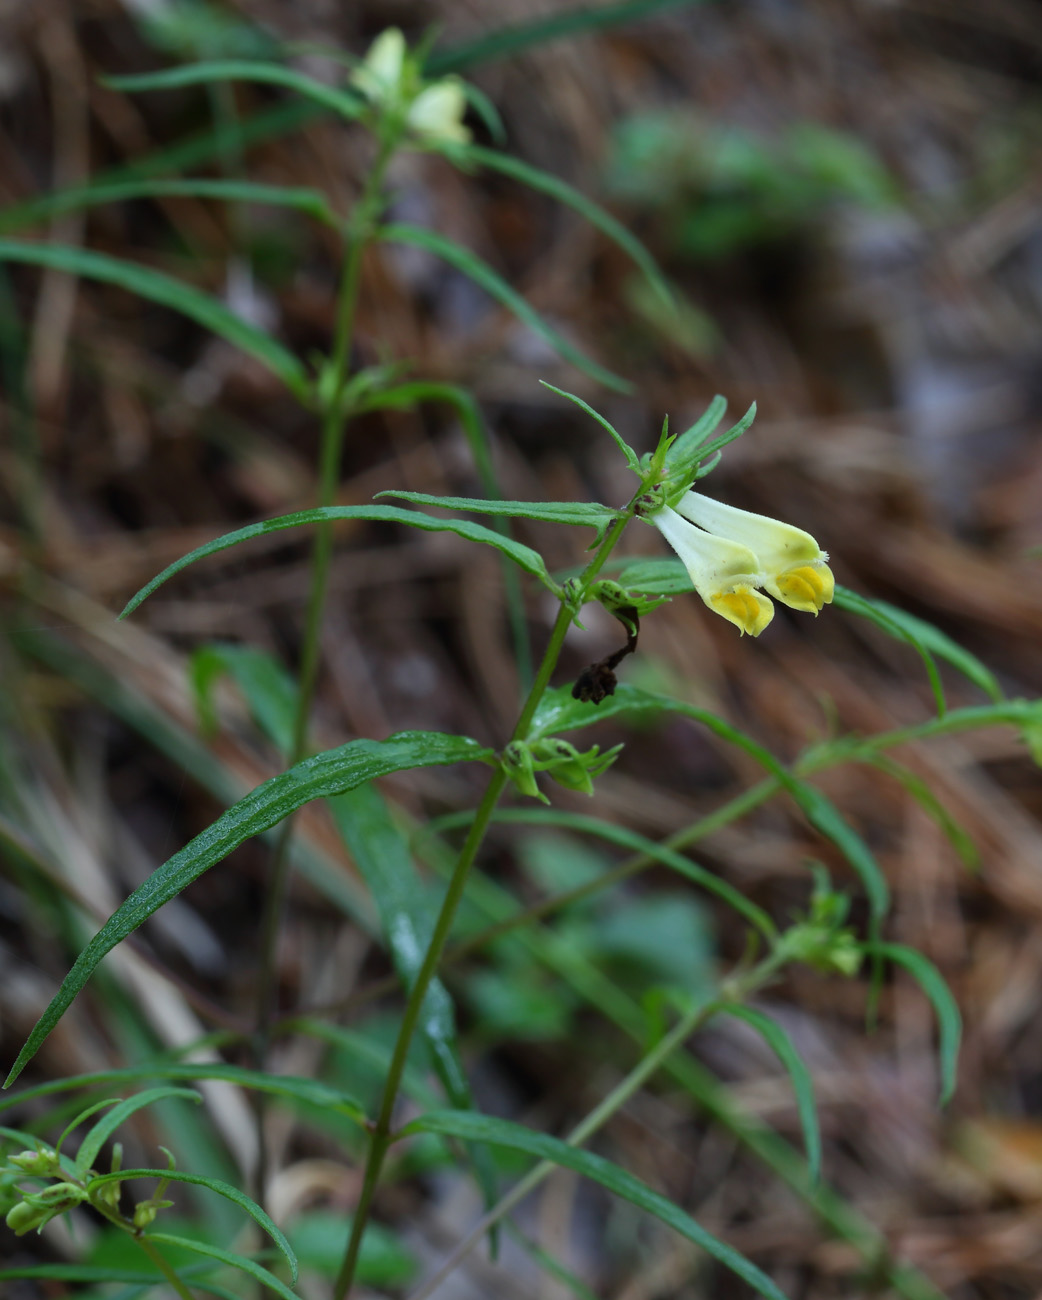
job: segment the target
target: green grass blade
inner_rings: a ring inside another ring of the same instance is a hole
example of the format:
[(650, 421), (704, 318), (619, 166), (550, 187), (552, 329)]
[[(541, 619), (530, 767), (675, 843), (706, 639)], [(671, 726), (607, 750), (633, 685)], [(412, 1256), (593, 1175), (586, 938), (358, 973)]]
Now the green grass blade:
[(621, 392), (633, 390), (630, 383), (592, 360), (551, 325), (489, 265), (466, 248), (436, 231), (403, 223), (393, 223), (379, 228), (379, 238), (387, 242), (400, 243), (419, 248), (438, 256), (477, 284), (495, 300), (510, 311), (525, 325), (541, 337), (561, 356), (582, 371), (605, 386)]
[(469, 161), (476, 161), (483, 166), (504, 174), (534, 190), (545, 193), (571, 208), (604, 234), (629, 256), (667, 308), (675, 309), (674, 297), (654, 259), (642, 243), (620, 222), (597, 203), (563, 180), (506, 153), (477, 146), (468, 146), (463, 156)]
[(425, 65), (425, 74), (434, 77), (515, 55), (527, 49), (560, 39), (582, 35), (636, 21), (676, 8), (687, 7), (701, 0), (625, 0), (621, 3), (603, 5), (583, 5), (548, 16), (500, 28), (465, 45), (432, 53)]
[(819, 1181), (821, 1170), (822, 1144), (812, 1079), (808, 1069), (785, 1030), (767, 1015), (755, 1008), (735, 1003), (723, 1003), (719, 1010), (741, 1020), (758, 1032), (789, 1073), (795, 1095), (803, 1133), (809, 1173), (813, 1182)]
[(37, 1022), (8, 1076), (6, 1087), (14, 1081), (86, 983), (102, 958), (157, 910), (245, 840), (277, 824), (309, 800), (337, 795), (376, 777), (416, 767), (489, 759), (491, 752), (469, 738), (426, 732), (403, 732), (384, 741), (357, 740), (305, 760), (254, 789), (160, 867), (125, 901), (81, 952), (54, 999)]
[(99, 1176), (90, 1180), (89, 1189), (115, 1181), (138, 1178), (150, 1178), (205, 1187), (239, 1206), (270, 1236), (289, 1265), (293, 1282), (297, 1282), (298, 1266), (296, 1255), (287, 1239), (267, 1213), (252, 1199), (233, 1185), (216, 1178), (185, 1173), (175, 1170), (142, 1168), (121, 1170), (117, 1172)]
[(179, 1097), (199, 1104), (202, 1100), (201, 1094), (193, 1090), (169, 1086), (163, 1086), (150, 1089), (119, 1103), (91, 1128), (82, 1141), (76, 1154), (75, 1161), (83, 1177), (93, 1166), (105, 1142), (131, 1115), (143, 1108), (170, 1097)]
[[(149, 1272), (86, 1264), (45, 1264), (0, 1269), (0, 1281), (33, 1280), (78, 1283), (88, 1286), (104, 1284), (138, 1286), (148, 1290), (166, 1285), (166, 1279), (160, 1272)], [(194, 1265), (179, 1271), (179, 1275), (194, 1289), (229, 1300), (240, 1300), (222, 1286), (209, 1282), (198, 1276), (203, 1266)], [(145, 1292), (138, 1291), (131, 1294), (140, 1295)]]
[(535, 715), (530, 740), (585, 726), (621, 714), (651, 716), (660, 711), (679, 714), (704, 725), (721, 738), (739, 747), (753, 758), (784, 787), (813, 826), (839, 848), (862, 882), (876, 924), (889, 908), (889, 888), (876, 860), (862, 838), (843, 818), (836, 807), (823, 793), (794, 774), (758, 742), (709, 711), (673, 698), (644, 691), (621, 682), (614, 693), (598, 705), (574, 700), (567, 686), (548, 691)]
[(614, 1194), (656, 1217), (686, 1238), (699, 1246), (769, 1300), (785, 1300), (784, 1295), (769, 1277), (737, 1251), (710, 1233), (676, 1205), (613, 1162), (512, 1122), (467, 1112), (442, 1111), (430, 1113), (406, 1126), (398, 1136), (429, 1132), (486, 1142), (526, 1153), (570, 1169), (596, 1182)]
[(943, 687), (933, 655), (917, 634), (902, 622), (880, 608), (880, 603), (837, 584), (834, 594), (834, 603), (837, 607), (865, 618), (896, 639), (912, 646), (921, 657), (934, 695), (938, 716), (944, 717), (947, 707)]
[(175, 574), (197, 561), (258, 536), (285, 529), (328, 520), (352, 519), (402, 524), (425, 531), (449, 531), (467, 539), (493, 546), (552, 590), (556, 588), (540, 555), (535, 551), (501, 534), (469, 521), (436, 519), (421, 513), (388, 506), (342, 506), (310, 509), (249, 525), (214, 539), (175, 561), (136, 593), (118, 617), (122, 620), (135, 611), (143, 601)]
[(958, 1006), (947, 984), (935, 965), (923, 953), (904, 945), (888, 943), (864, 944), (866, 952), (899, 965), (914, 977), (931, 1003), (937, 1016), (939, 1029), (939, 1056), (941, 1079), (939, 1105), (943, 1107), (951, 1098), (955, 1089), (962, 1028), (961, 1017)]
[(0, 238), (0, 260), (50, 268), (116, 285), (144, 298), (181, 313), (254, 357), (284, 381), (293, 392), (301, 397), (307, 395), (308, 379), (305, 369), (296, 356), (268, 334), (237, 316), (217, 299), (193, 286), (155, 270), (83, 248), (59, 245), (27, 243)]
[(138, 1066), (90, 1073), (52, 1080), (0, 1098), (0, 1112), (33, 1099), (85, 1088), (99, 1088), (161, 1078), (185, 1082), (217, 1080), (286, 1100), (329, 1109), (362, 1125), (366, 1123), (365, 1112), (358, 1101), (343, 1091), (316, 1080), (294, 1076), (271, 1074), (221, 1062), (185, 1063), (174, 1061), (151, 1061)]
[[(142, 179), (111, 183), (100, 183), (59, 191), (48, 198), (47, 216), (53, 216), (94, 206), (132, 200), (171, 197), (185, 197), (289, 207), (301, 211), (326, 224), (336, 224), (336, 217), (321, 191), (303, 187), (283, 187), (230, 179), (186, 178), (172, 180)], [(0, 232), (24, 224), (19, 210), (15, 210), (13, 221), (8, 213), (0, 214)]]
[(300, 1300), (289, 1288), (267, 1269), (245, 1256), (224, 1250), (211, 1244), (166, 1233), (149, 1231), (143, 1235), (149, 1242), (177, 1246), (193, 1253), (217, 1260), (241, 1271), (268, 1288), (284, 1300)]
[(189, 85), (244, 81), (271, 84), (297, 93), (344, 118), (357, 118), (366, 105), (362, 97), (350, 91), (333, 88), (291, 68), (275, 63), (230, 59), (204, 62), (171, 68), (148, 74), (105, 78), (103, 83), (112, 88), (126, 92), (152, 91), (181, 88)]
[(628, 467), (639, 476), (641, 472), (640, 461), (636, 453), (615, 429), (607, 419), (577, 395), (570, 393), (544, 381), (540, 381), (543, 386), (572, 402), (582, 409), (607, 431), (625, 457)]
[(459, 497), (442, 497), (424, 493), (400, 490), (386, 490), (377, 494), (377, 499), (388, 497), (405, 500), (414, 504), (500, 516), (532, 519), (577, 526), (590, 526), (600, 531), (609, 526), (618, 516), (618, 512), (596, 503), (560, 502), (531, 502)]

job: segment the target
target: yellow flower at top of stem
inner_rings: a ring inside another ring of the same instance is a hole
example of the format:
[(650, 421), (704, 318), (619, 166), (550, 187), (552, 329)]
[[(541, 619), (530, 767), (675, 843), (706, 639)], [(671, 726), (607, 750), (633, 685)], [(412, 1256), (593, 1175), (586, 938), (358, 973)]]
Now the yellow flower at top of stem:
[(404, 111), (404, 120), (408, 129), (430, 144), (464, 144), (470, 141), (470, 131), (462, 122), (467, 107), (463, 81), (451, 75), (425, 85), (415, 60), (410, 57), (404, 36), (398, 28), (387, 28), (374, 40), (365, 58), (352, 75), (352, 83), (376, 107), (386, 112)]

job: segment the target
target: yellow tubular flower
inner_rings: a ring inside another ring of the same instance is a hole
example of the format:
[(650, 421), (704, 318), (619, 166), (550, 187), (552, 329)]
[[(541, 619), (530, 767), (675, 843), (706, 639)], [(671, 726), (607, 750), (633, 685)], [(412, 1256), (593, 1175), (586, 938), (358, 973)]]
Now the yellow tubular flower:
[(740, 632), (758, 636), (770, 622), (775, 611), (771, 600), (755, 589), (760, 584), (759, 565), (756, 554), (744, 544), (705, 531), (689, 523), (670, 507), (663, 507), (648, 516), (648, 521), (658, 528), (683, 562), (696, 590), (708, 607), (738, 627)]
[(749, 548), (757, 557), (758, 585), (764, 587), (772, 596), (795, 609), (816, 614), (834, 598), (834, 577), (827, 563), (828, 556), (809, 533), (781, 521), (735, 508), (690, 490), (675, 508), (684, 517), (720, 538), (725, 538)]
[(471, 134), (462, 121), (466, 108), (466, 99), (462, 83), (456, 77), (448, 77), (428, 85), (410, 105), (407, 116), (408, 125), (419, 134), (432, 139), (464, 144), (470, 142)]
[(384, 30), (375, 39), (370, 47), (362, 64), (356, 69), (352, 80), (373, 102), (385, 103), (395, 100), (399, 95), (406, 51), (406, 44), (402, 31), (393, 27)]

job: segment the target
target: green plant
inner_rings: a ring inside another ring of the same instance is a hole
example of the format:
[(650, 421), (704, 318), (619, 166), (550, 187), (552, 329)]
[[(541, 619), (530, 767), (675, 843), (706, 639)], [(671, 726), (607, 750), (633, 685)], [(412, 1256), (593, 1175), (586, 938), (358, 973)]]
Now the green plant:
[[(221, 1280), (228, 1267), (285, 1296), (290, 1285), (249, 1255), (160, 1230), (170, 1183), (200, 1184), (243, 1210), (273, 1238), (295, 1280), (293, 1249), (262, 1207), (225, 1180), (168, 1169), (123, 1170), (118, 1148), (106, 1173), (95, 1168), (103, 1145), (124, 1121), (146, 1106), (199, 1095), (172, 1083), (219, 1079), (307, 1111), (365, 1167), (360, 1193), (332, 1290), (339, 1299), (359, 1279), (379, 1179), (395, 1162), (458, 1159), (475, 1171), (488, 1211), (461, 1250), (497, 1226), (552, 1167), (570, 1168), (681, 1233), (766, 1297), (782, 1293), (756, 1265), (614, 1161), (581, 1148), (661, 1070), (733, 1131), (908, 1297), (934, 1294), (924, 1278), (889, 1261), (873, 1234), (821, 1182), (821, 1143), (811, 1078), (788, 1034), (751, 1001), (791, 966), (801, 964), (832, 978), (853, 978), (867, 961), (879, 981), (888, 962), (915, 975), (939, 1015), (942, 1102), (954, 1088), (960, 1017), (942, 979), (922, 954), (883, 940), (890, 890), (869, 845), (811, 778), (842, 763), (876, 763), (902, 781), (956, 841), (960, 833), (929, 792), (889, 757), (908, 741), (1001, 722), (1035, 737), (1042, 717), (1038, 701), (1006, 700), (984, 666), (927, 624), (835, 586), (825, 553), (802, 529), (715, 502), (699, 488), (729, 442), (749, 430), (753, 410), (721, 434), (722, 398), (679, 437), (667, 432), (643, 456), (586, 401), (556, 389), (595, 419), (635, 477), (624, 505), (505, 499), (491, 474), (479, 413), (470, 395), (454, 386), (405, 378), (398, 363), (351, 369), (362, 258), (377, 241), (401, 242), (436, 254), (475, 281), (589, 376), (617, 389), (626, 383), (586, 357), (481, 260), (436, 232), (385, 220), (387, 167), (401, 149), (433, 150), (461, 167), (490, 166), (567, 201), (630, 254), (658, 294), (669, 296), (647, 254), (612, 218), (557, 180), (472, 143), (464, 119), (468, 90), (451, 72), (435, 74), (394, 30), (384, 33), (342, 86), (331, 88), (277, 63), (200, 63), (122, 83), (127, 91), (253, 79), (288, 88), (370, 129), (377, 151), (355, 207), (341, 218), (321, 194), (230, 180), (120, 180), (56, 200), (71, 205), (166, 193), (292, 206), (333, 227), (344, 242), (336, 328), (329, 353), (313, 365), (197, 288), (142, 267), (83, 249), (2, 240), (0, 257), (112, 282), (187, 315), (269, 366), (322, 425), (319, 504), (214, 538), (169, 566), (127, 603), (124, 618), (185, 567), (258, 536), (306, 525), (316, 529), (300, 672), (292, 679), (272, 657), (243, 646), (204, 646), (193, 658), (191, 676), (204, 729), (216, 726), (211, 694), (218, 676), (231, 676), (287, 768), (245, 795), (153, 873), (111, 916), (86, 946), (20, 1054), (8, 1083), (21, 1073), (107, 953), (247, 838), (274, 831), (256, 1014), (247, 1034), (253, 1066), (190, 1063), (157, 1054), (127, 1070), (56, 1080), (4, 1099), (5, 1106), (66, 1092), (167, 1079), (122, 1103), (91, 1103), (66, 1126), (65, 1134), (107, 1105), (71, 1160), (26, 1129), (3, 1132), (17, 1150), (6, 1158), (7, 1226), (21, 1234), (86, 1205), (147, 1255), (153, 1269), (135, 1280), (88, 1268), (72, 1279), (232, 1294)], [(337, 520), (360, 520), (452, 534), (497, 550), (509, 576), (515, 631), (524, 625), (517, 572), (535, 580), (557, 605), (556, 620), (509, 733), (495, 749), (466, 736), (411, 731), (310, 754), (309, 734), (333, 539)], [(772, 598), (816, 616), (828, 603), (870, 620), (920, 653), (935, 693), (937, 716), (899, 732), (822, 740), (787, 765), (716, 711), (619, 681), (616, 668), (637, 649), (641, 625), (669, 598), (691, 591), (742, 632), (760, 636), (773, 616)], [(368, 898), (406, 998), (390, 1036), (353, 1037), (316, 1018), (280, 1018), (274, 996), (275, 949), (287, 892), (294, 812), (321, 798), (366, 882)], [(535, 1016), (547, 970), (568, 990), (573, 1008), (589, 1004), (641, 1046), (622, 1077), (564, 1140), (477, 1111), (459, 1047), (453, 999), (444, 978), (462, 955), (491, 947), (500, 981), (483, 983), (488, 1027), (527, 1015), (535, 1034), (563, 1033), (566, 1020)], [(762, 782), (666, 842), (656, 843), (603, 820), (548, 808), (500, 809), (510, 789), (549, 804), (554, 785), (591, 794), (622, 746), (581, 748), (575, 734), (610, 717), (643, 720), (670, 714), (712, 731), (763, 768)], [(389, 491), (403, 505), (334, 505), (341, 449), (351, 421), (369, 411), (447, 401), (458, 411), (486, 486), (484, 499)], [(863, 928), (849, 922), (850, 898), (815, 866), (804, 912), (780, 922), (687, 854), (700, 838), (782, 793), (853, 868), (869, 908)], [(788, 1072), (797, 1101), (806, 1158), (744, 1122), (683, 1046), (708, 1021), (730, 1014), (760, 1034)], [(723, 978), (708, 975), (714, 962), (670, 960), (699, 938), (695, 912), (642, 910), (640, 945), (606, 915), (554, 929), (547, 918), (570, 914), (653, 865), (661, 865), (738, 913), (749, 933), (748, 952)], [(567, 880), (540, 904), (525, 908), (479, 870), (485, 835), (495, 823), (534, 824), (614, 844), (632, 855), (616, 867)], [(477, 808), (412, 828), (372, 782), (393, 773), (460, 762), (488, 769)], [(594, 602), (615, 617), (626, 644), (590, 666), (574, 685), (552, 686), (567, 633)], [(357, 1077), (332, 1083), (272, 1073), (267, 1062), (273, 1038), (292, 1032), (333, 1042)], [(570, 577), (553, 573), (539, 552), (513, 538), (511, 518), (593, 530), (592, 557)], [(635, 521), (658, 528), (680, 559), (626, 562), (617, 551)], [(990, 697), (980, 708), (947, 710), (935, 659), (945, 659)], [(540, 1161), (504, 1195), (493, 1152), (503, 1148)], [(120, 1212), (120, 1187), (136, 1177), (157, 1180), (156, 1191)], [(422, 885), (417, 858), (447, 879), (436, 897)], [(423, 1106), (420, 1117), (397, 1123), (403, 1092)], [(182, 1265), (172, 1246), (203, 1259)], [(487, 514), (495, 528), (460, 517)], [(518, 1009), (526, 980), (535, 993)]]

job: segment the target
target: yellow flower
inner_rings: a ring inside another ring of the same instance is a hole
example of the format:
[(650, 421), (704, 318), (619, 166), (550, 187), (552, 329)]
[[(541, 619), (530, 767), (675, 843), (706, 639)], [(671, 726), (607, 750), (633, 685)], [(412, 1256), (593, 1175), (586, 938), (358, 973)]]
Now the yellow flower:
[(809, 533), (786, 523), (727, 505), (694, 491), (689, 491), (676, 506), (677, 512), (711, 534), (749, 548), (756, 556), (758, 577), (756, 585), (764, 588), (770, 595), (795, 609), (816, 614), (834, 598), (834, 577), (827, 563), (828, 556)]
[(396, 100), (400, 92), (406, 52), (406, 43), (401, 30), (392, 27), (381, 32), (372, 43), (363, 62), (355, 71), (352, 79), (359, 89), (374, 102), (385, 103)]
[(740, 632), (756, 636), (771, 622), (774, 611), (772, 601), (755, 589), (761, 585), (757, 555), (746, 545), (705, 531), (688, 522), (670, 507), (663, 507), (648, 516), (648, 520), (657, 527), (682, 560), (696, 590), (707, 606), (739, 628)]
[(363, 61), (355, 70), (352, 77), (353, 84), (376, 106), (386, 112), (405, 111), (405, 123), (414, 134), (431, 143), (467, 144), (471, 137), (470, 131), (462, 123), (466, 108), (466, 98), (462, 81), (458, 77), (450, 76), (423, 86), (415, 58), (410, 58), (404, 36), (400, 29), (391, 27), (377, 36)]
[(448, 77), (427, 86), (410, 105), (407, 116), (407, 123), (416, 133), (431, 139), (454, 143), (469, 143), (472, 134), (462, 121), (466, 107), (466, 100), (462, 82), (456, 77)]

